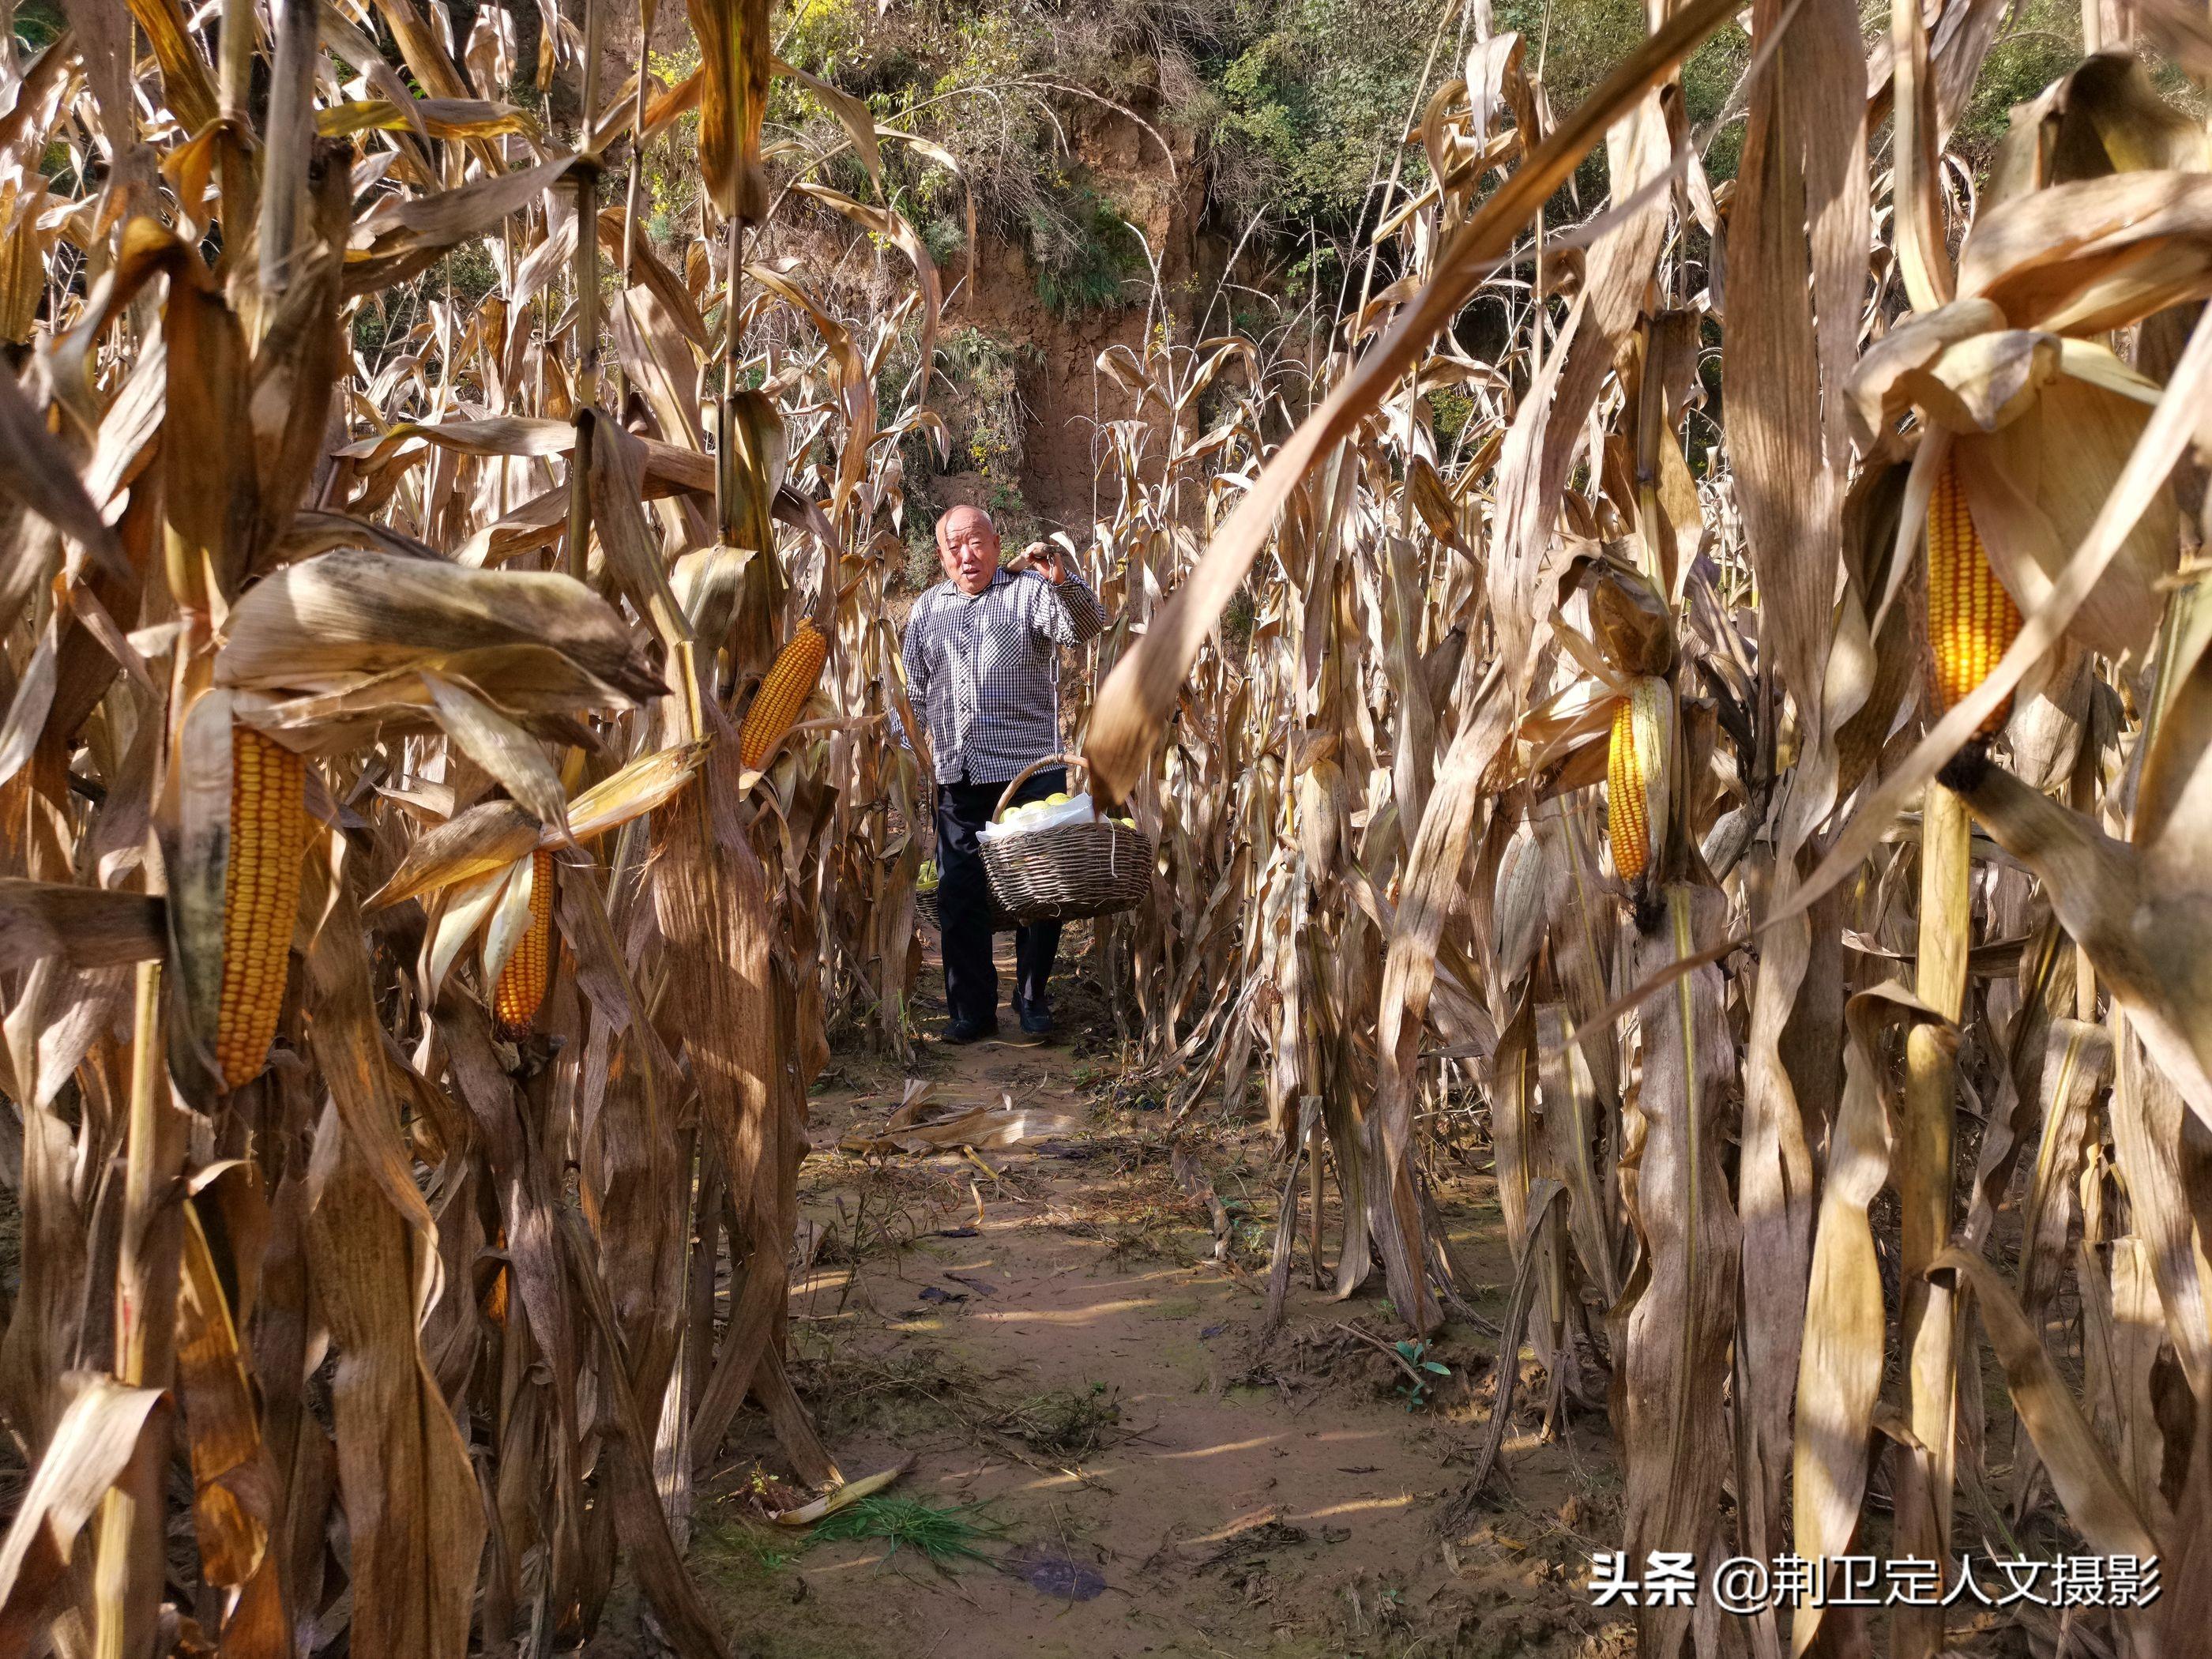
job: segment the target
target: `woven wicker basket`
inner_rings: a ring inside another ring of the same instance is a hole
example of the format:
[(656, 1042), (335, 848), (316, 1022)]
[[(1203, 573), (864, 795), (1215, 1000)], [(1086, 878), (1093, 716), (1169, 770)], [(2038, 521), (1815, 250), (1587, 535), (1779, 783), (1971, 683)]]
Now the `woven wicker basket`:
[[(1153, 850), (1144, 836), (1130, 826), (1100, 815), (1093, 820), (982, 842), (981, 852), (994, 899), (1017, 924), (1101, 916), (1134, 908), (1150, 891)], [(1079, 757), (1056, 754), (1031, 763), (1007, 784), (994, 817), (1002, 818), (1020, 787), (1035, 772), (1052, 764), (1082, 764)]]
[[(917, 921), (933, 931), (942, 933), (942, 924), (938, 904), (939, 888), (927, 890), (916, 889), (915, 910)], [(1010, 931), (1018, 925), (994, 903), (989, 916), (989, 928), (994, 933)]]

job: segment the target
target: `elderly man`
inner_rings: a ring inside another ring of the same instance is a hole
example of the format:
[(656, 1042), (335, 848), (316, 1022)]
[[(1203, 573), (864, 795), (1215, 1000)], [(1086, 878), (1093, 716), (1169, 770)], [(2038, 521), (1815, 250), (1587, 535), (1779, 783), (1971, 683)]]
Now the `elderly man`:
[[(986, 512), (959, 506), (939, 519), (935, 535), (946, 580), (922, 594), (908, 619), (902, 654), (909, 695), (927, 731), (939, 793), (936, 825), (940, 884), (938, 896), (949, 1021), (945, 1041), (968, 1044), (998, 1032), (998, 979), (992, 951), (991, 902), (977, 839), (1009, 781), (1033, 762), (1060, 750), (1057, 681), (1059, 648), (1096, 637), (1105, 620), (1099, 599), (1052, 544), (1035, 542), (1024, 552), (1029, 568), (1018, 576), (1001, 567), (1000, 538)], [(1048, 986), (1060, 929), (1054, 921), (1017, 929), (1014, 1008), (1024, 1034), (1042, 1037), (1052, 1030)], [(1016, 804), (1066, 789), (1065, 768), (1050, 768), (1032, 775), (1016, 798)]]

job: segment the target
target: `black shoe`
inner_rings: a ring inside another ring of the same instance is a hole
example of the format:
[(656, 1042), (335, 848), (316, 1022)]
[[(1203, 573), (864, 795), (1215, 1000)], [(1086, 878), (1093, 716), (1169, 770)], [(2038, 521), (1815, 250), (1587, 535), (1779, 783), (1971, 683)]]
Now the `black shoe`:
[(1049, 1036), (1054, 1029), (1048, 1005), (1039, 1002), (1032, 1002), (1017, 996), (1014, 1006), (1024, 1034), (1036, 1036)]
[(983, 1023), (975, 1023), (956, 1020), (948, 1024), (939, 1040), (949, 1045), (967, 1045), (998, 1036), (1000, 1030), (997, 1020)]

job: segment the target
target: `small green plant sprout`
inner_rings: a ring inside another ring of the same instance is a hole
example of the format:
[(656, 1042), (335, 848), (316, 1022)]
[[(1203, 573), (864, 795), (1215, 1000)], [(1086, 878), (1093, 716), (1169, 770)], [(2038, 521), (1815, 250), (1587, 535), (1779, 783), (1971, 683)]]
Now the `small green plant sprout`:
[(1006, 1523), (987, 1515), (983, 1504), (936, 1506), (919, 1498), (876, 1494), (861, 1499), (829, 1515), (813, 1527), (807, 1547), (830, 1542), (886, 1539), (891, 1546), (883, 1559), (886, 1565), (902, 1546), (918, 1552), (941, 1573), (950, 1577), (954, 1566), (964, 1560), (988, 1561), (976, 1544), (1005, 1536)]
[(1395, 1344), (1395, 1351), (1412, 1376), (1398, 1385), (1396, 1392), (1406, 1398), (1408, 1412), (1431, 1404), (1429, 1376), (1450, 1376), (1450, 1367), (1429, 1357), (1427, 1343), (1414, 1340), (1401, 1340)]
[(763, 1567), (770, 1571), (779, 1571), (789, 1563), (791, 1557), (787, 1553), (778, 1550), (754, 1538), (749, 1537), (744, 1540)]

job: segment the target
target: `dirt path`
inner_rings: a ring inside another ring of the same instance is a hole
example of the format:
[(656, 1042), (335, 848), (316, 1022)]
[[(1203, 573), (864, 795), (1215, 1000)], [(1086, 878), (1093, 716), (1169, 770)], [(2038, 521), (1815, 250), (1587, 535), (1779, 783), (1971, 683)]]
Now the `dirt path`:
[[(946, 1103), (1015, 1104), (1073, 1115), (1081, 1129), (1000, 1152), (864, 1158), (836, 1150), (853, 1131), (879, 1128), (901, 1100), (905, 1079), (843, 1056), (818, 1092), (800, 1194), (812, 1264), (793, 1279), (793, 1371), (848, 1478), (915, 1457), (889, 1496), (957, 1510), (977, 1557), (938, 1570), (918, 1550), (876, 1537), (817, 1543), (757, 1520), (749, 1492), (781, 1466), (762, 1423), (749, 1414), (716, 1461), (696, 1520), (691, 1562), (738, 1654), (770, 1659), (1118, 1659), (1124, 1656), (1605, 1656), (1628, 1652), (1627, 1628), (1586, 1605), (1587, 1556), (1617, 1531), (1619, 1475), (1595, 1423), (1577, 1422), (1565, 1442), (1537, 1443), (1534, 1411), (1520, 1407), (1487, 1517), (1453, 1540), (1437, 1531), (1438, 1504), (1461, 1485), (1494, 1395), (1487, 1339), (1452, 1328), (1422, 1356), (1450, 1369), (1418, 1403), (1389, 1346), (1399, 1335), (1379, 1288), (1341, 1304), (1312, 1290), (1302, 1245), (1284, 1329), (1263, 1343), (1264, 1282), (1279, 1181), (1263, 1129), (1237, 1119), (1167, 1126), (1160, 1110), (1113, 1103), (1095, 1005), (1077, 984), (1062, 994), (1062, 1040), (1051, 1046), (928, 1049), (918, 1069)], [(1509, 1276), (1486, 1178), (1470, 1176), (1442, 1196), (1459, 1245), (1494, 1283)], [(1217, 1260), (1208, 1212), (1171, 1174), (1174, 1146), (1198, 1154), (1231, 1222), (1227, 1263)], [(593, 1653), (639, 1652), (635, 1612), (617, 1608)]]

